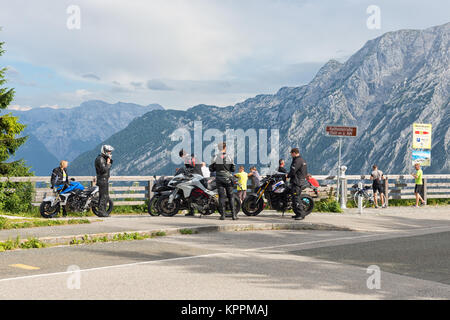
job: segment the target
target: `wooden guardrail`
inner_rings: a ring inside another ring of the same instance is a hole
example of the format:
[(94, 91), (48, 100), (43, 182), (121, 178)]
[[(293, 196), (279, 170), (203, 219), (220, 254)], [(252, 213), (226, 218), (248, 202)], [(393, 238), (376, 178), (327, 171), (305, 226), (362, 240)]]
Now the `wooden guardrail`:
[[(155, 180), (155, 176), (110, 176), (110, 196), (114, 201), (114, 205), (140, 205), (144, 204), (146, 199), (150, 199), (152, 195), (151, 189)], [(385, 191), (388, 199), (414, 199), (414, 180), (411, 175), (384, 175), (387, 177)], [(450, 198), (450, 174), (445, 175), (424, 175), (424, 199), (437, 198)], [(33, 198), (33, 205), (39, 205), (44, 198), (52, 193), (48, 176), (33, 177), (0, 177), (0, 182), (6, 181), (15, 182), (31, 182), (35, 187), (35, 194)], [(337, 180), (336, 176), (319, 175), (314, 177), (319, 183), (318, 194), (315, 194), (312, 189), (307, 188), (304, 192), (313, 197), (321, 199), (335, 196), (336, 192)], [(351, 196), (350, 187), (362, 180), (366, 185), (373, 183), (370, 179), (370, 175), (348, 175), (341, 179), (341, 185), (348, 191), (344, 193), (349, 197)], [(73, 176), (75, 180), (83, 184), (85, 187), (95, 185), (95, 176)], [(156, 175), (156, 179), (161, 178)]]

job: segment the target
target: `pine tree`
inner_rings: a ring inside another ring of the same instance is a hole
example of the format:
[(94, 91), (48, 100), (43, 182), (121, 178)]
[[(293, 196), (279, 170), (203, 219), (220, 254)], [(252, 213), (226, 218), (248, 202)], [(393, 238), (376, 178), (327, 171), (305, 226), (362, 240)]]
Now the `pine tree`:
[[(17, 137), (25, 129), (25, 125), (18, 122), (18, 117), (14, 117), (11, 113), (7, 114), (1, 114), (3, 110), (5, 110), (14, 98), (14, 89), (1, 87), (6, 83), (5, 74), (8, 68), (0, 68), (0, 176), (29, 175), (28, 170), (23, 161), (19, 161), (7, 162), (8, 158), (13, 155), (20, 146), (26, 141), (27, 137)], [(4, 42), (0, 42), (0, 56), (4, 53), (3, 46)]]

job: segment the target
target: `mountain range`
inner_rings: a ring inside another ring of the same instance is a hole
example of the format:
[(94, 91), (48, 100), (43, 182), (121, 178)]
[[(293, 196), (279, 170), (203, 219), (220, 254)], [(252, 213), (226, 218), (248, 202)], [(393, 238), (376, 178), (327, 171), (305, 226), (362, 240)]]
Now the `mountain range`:
[(31, 166), (36, 175), (48, 175), (52, 168), (56, 167), (60, 160), (72, 160), (82, 153), (91, 149), (115, 133), (123, 129), (135, 118), (153, 110), (160, 110), (164, 108), (158, 104), (151, 104), (147, 106), (142, 106), (137, 104), (120, 102), (111, 104), (98, 100), (85, 101), (79, 107), (58, 109), (48, 108), (34, 108), (28, 111), (6, 110), (19, 118), (19, 122), (27, 126), (23, 133), (29, 137), (26, 143), (18, 149), (13, 159), (24, 159), (27, 165)]
[[(332, 59), (322, 67), (310, 83), (297, 87), (284, 87), (274, 94), (259, 95), (232, 106), (220, 108), (215, 106), (199, 105), (185, 111), (169, 110), (153, 110), (131, 121), (126, 128), (115, 133), (103, 142), (115, 146), (113, 175), (139, 175), (172, 174), (175, 167), (180, 166), (171, 161), (171, 152), (179, 142), (171, 139), (176, 129), (184, 128), (192, 133), (195, 121), (202, 121), (203, 130), (216, 129), (223, 132), (227, 129), (278, 129), (280, 137), (280, 157), (288, 159), (291, 147), (298, 147), (308, 164), (308, 171), (314, 174), (335, 174), (337, 170), (338, 139), (325, 135), (325, 127), (330, 124), (358, 126), (358, 137), (343, 139), (342, 163), (348, 167), (347, 174), (367, 173), (375, 163), (383, 172), (399, 174), (412, 172), (412, 123), (431, 123), (433, 127), (431, 167), (425, 168), (424, 173), (450, 173), (449, 151), (450, 147), (450, 90), (449, 45), (450, 23), (421, 30), (402, 30), (386, 33), (370, 41), (343, 63)], [(98, 143), (93, 149), (78, 156), (71, 165), (71, 173), (80, 175), (94, 174), (93, 161), (102, 143)], [(257, 162), (261, 169), (261, 160)]]

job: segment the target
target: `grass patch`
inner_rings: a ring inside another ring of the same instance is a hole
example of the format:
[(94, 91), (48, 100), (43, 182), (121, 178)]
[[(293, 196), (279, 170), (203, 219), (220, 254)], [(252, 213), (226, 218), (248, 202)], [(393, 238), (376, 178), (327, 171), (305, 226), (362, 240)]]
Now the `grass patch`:
[[(389, 199), (389, 206), (392, 207), (399, 207), (406, 206), (406, 207), (415, 205), (415, 199)], [(436, 199), (432, 198), (434, 199), (428, 199), (427, 201), (427, 205), (439, 206), (440, 205), (450, 205), (450, 198), (448, 199), (442, 198), (444, 199)], [(348, 201), (347, 204), (347, 208), (357, 208), (357, 206), (354, 201)], [(378, 199), (379, 204), (381, 207), (381, 201), (382, 200)]]
[(39, 248), (43, 248), (47, 246), (47, 245), (36, 238), (30, 238), (27, 240), (22, 242), (19, 236), (17, 236), (15, 240), (9, 239), (3, 242), (0, 242), (0, 252), (1, 252), (18, 249), (26, 249)]
[(159, 231), (155, 233), (152, 233), (152, 236), (155, 237), (159, 237), (166, 236), (166, 232)]
[(194, 232), (192, 229), (182, 229), (178, 232), (180, 232), (180, 234), (187, 235), (195, 234), (199, 232), (197, 231)]
[(22, 221), (15, 219), (9, 219), (5, 217), (0, 217), (0, 230), (14, 229), (18, 229), (38, 227), (56, 226), (63, 225), (83, 224), (87, 224), (92, 223), (87, 219), (79, 219), (59, 220), (37, 219)]
[(88, 235), (83, 236), (80, 240), (75, 238), (70, 241), (68, 245), (74, 245), (87, 244), (107, 242), (125, 241), (142, 240), (159, 236), (164, 236), (167, 234), (164, 232), (157, 232), (150, 235), (141, 234), (137, 233), (124, 233), (116, 234), (111, 237), (104, 236), (102, 237), (92, 237)]

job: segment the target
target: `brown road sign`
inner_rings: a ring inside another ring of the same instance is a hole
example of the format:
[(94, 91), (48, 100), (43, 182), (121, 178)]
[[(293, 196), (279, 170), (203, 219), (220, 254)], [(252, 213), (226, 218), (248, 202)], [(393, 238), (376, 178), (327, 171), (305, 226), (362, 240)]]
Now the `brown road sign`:
[(356, 137), (357, 135), (357, 127), (341, 126), (326, 126), (326, 132), (329, 136), (346, 137)]

